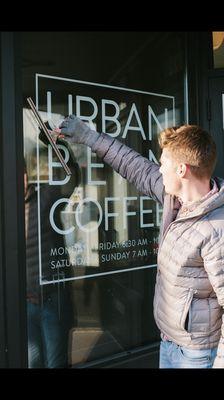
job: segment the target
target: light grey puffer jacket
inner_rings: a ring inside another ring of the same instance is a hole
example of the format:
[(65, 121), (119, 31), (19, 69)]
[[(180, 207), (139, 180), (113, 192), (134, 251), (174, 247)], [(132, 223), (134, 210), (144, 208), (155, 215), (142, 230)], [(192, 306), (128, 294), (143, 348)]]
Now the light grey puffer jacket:
[(217, 355), (213, 367), (224, 367), (224, 317), (222, 321), (224, 302), (224, 181), (219, 178), (215, 178), (219, 191), (203, 202), (193, 211), (185, 217), (176, 218), (180, 205), (178, 199), (165, 193), (161, 174), (157, 164), (148, 160), (132, 149), (106, 134), (102, 133), (92, 147), (92, 151), (98, 155), (122, 176), (135, 185), (138, 190), (163, 205), (163, 219), (161, 229), (158, 256), (158, 269), (155, 289), (154, 304), (154, 317), (160, 331), (176, 344), (193, 349), (204, 349), (218, 347)]

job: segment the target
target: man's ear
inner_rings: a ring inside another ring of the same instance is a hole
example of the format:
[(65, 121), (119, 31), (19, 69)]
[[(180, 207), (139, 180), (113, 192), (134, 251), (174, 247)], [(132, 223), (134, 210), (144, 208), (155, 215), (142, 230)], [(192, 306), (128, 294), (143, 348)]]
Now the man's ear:
[(178, 165), (176, 172), (180, 178), (184, 178), (186, 174), (187, 170), (188, 169), (186, 164), (182, 163)]

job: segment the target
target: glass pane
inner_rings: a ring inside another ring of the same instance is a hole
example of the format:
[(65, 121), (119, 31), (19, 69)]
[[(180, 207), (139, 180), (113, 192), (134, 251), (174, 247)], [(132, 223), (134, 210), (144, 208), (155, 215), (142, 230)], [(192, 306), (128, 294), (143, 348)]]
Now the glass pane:
[(224, 32), (213, 32), (213, 50), (214, 64), (214, 68), (224, 68)]
[[(160, 153), (157, 141), (157, 133), (166, 127), (184, 123), (184, 49), (181, 34), (166, 32), (24, 32), (23, 37), (24, 150), (28, 180), (28, 191), (26, 197), (28, 317), (29, 325), (29, 356), (30, 366), (34, 366), (37, 360), (42, 367), (63, 366), (77, 366), (157, 341), (160, 336), (154, 322), (152, 309), (156, 268), (158, 236), (162, 210), (156, 202), (140, 193), (84, 145), (60, 146), (61, 152), (73, 173), (70, 178), (65, 175), (50, 147), (43, 144), (38, 138), (38, 128), (25, 98), (32, 96), (44, 121), (50, 119), (58, 126), (65, 116), (72, 113), (89, 122), (92, 128), (100, 132), (104, 131), (157, 163)], [(40, 333), (45, 330), (44, 341)]]

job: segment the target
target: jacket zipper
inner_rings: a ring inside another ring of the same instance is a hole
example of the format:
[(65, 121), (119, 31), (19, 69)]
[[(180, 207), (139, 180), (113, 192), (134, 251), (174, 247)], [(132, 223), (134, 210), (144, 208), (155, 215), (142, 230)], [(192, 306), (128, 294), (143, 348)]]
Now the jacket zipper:
[(186, 302), (184, 308), (183, 313), (181, 319), (181, 328), (185, 329), (185, 323), (187, 315), (190, 309), (190, 305), (193, 298), (194, 293), (197, 293), (197, 290), (195, 290), (191, 288), (190, 288), (188, 293)]

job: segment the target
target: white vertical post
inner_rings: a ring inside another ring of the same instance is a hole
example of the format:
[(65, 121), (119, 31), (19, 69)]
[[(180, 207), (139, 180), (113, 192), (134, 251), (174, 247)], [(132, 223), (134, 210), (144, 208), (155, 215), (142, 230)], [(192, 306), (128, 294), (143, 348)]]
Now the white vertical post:
[(47, 91), (47, 120), (51, 120), (51, 92), (49, 91)]

